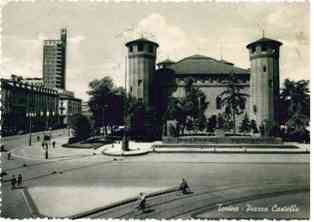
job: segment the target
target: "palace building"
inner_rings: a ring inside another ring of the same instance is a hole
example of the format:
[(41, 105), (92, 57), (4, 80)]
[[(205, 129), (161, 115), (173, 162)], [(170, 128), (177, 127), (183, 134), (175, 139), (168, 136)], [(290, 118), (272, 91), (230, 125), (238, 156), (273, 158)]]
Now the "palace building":
[[(127, 43), (129, 63), (129, 75), (128, 79), (129, 86), (128, 90), (135, 98), (142, 99), (145, 105), (151, 106), (158, 110), (161, 106), (165, 106), (161, 98), (165, 96), (169, 96), (169, 89), (174, 81), (177, 87), (176, 91), (172, 93), (172, 96), (179, 97), (184, 97), (185, 93), (184, 88), (186, 79), (193, 79), (194, 85), (198, 86), (204, 93), (209, 104), (205, 114), (207, 118), (224, 112), (221, 101), (221, 94), (226, 88), (225, 81), (232, 73), (236, 76), (242, 86), (242, 91), (249, 95), (246, 102), (242, 108), (244, 112), (248, 114), (249, 118), (255, 120), (258, 126), (267, 122), (276, 123), (277, 119), (277, 108), (279, 93), (279, 49), (281, 42), (264, 37), (247, 45), (251, 67), (248, 69), (239, 67), (230, 62), (213, 58), (203, 55), (193, 55), (182, 59), (176, 62), (169, 59), (160, 62), (156, 65), (158, 43), (149, 40), (144, 38), (137, 39)], [(237, 121), (243, 120), (241, 116)]]

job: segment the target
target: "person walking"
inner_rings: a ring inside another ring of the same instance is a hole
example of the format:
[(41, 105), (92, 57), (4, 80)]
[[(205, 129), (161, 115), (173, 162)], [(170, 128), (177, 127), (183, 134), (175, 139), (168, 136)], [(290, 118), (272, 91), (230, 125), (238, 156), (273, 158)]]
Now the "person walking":
[(17, 180), (16, 179), (15, 175), (12, 175), (11, 182), (11, 190), (15, 189), (16, 187)]
[(40, 136), (38, 134), (37, 138), (37, 142), (40, 142)]
[(146, 207), (146, 196), (145, 194), (141, 192), (139, 195), (138, 199), (138, 203), (137, 208), (143, 212), (145, 211)]
[(17, 183), (18, 187), (22, 186), (23, 180), (22, 176), (23, 175), (19, 174), (17, 179)]
[(182, 181), (179, 187), (179, 188), (182, 192), (183, 194), (187, 194), (191, 193), (190, 187), (188, 185), (187, 181), (183, 178), (182, 177)]
[(52, 147), (55, 148), (56, 142), (54, 141), (52, 141)]
[(48, 148), (46, 148), (45, 151), (45, 159), (48, 159)]

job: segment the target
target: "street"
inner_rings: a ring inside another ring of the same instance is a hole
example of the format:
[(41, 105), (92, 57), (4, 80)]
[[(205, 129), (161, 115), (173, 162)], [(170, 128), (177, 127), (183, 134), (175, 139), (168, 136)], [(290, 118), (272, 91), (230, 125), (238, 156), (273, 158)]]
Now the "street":
[[(60, 135), (54, 138), (57, 142), (56, 149), (50, 148), (49, 159), (45, 160), (39, 143), (34, 143), (32, 147), (25, 146), (25, 136), (18, 137), (13, 140), (6, 139), (5, 145), (12, 151), (13, 160), (7, 160), (4, 152), (1, 156), (2, 171), (7, 173), (2, 184), (2, 217), (19, 218), (32, 217), (32, 209), (36, 209), (41, 215), (53, 217), (68, 217), (125, 199), (137, 196), (139, 192), (152, 192), (178, 186), (182, 178), (186, 179), (192, 189), (197, 193), (203, 190), (212, 190), (224, 187), (240, 186), (243, 191), (233, 190), (228, 196), (238, 193), (259, 193), (255, 190), (247, 192), (249, 185), (264, 190), (274, 191), (272, 186), (280, 184), (292, 189), (309, 189), (310, 184), (309, 171), (309, 154), (209, 154), (197, 154), (181, 153), (175, 154), (159, 153), (150, 153), (144, 156), (126, 157), (119, 159), (103, 155), (95, 150), (66, 148), (60, 147), (68, 138)], [(23, 176), (24, 189), (10, 189), (11, 185), (9, 180), (13, 174), (17, 176), (20, 172)], [(305, 206), (302, 212), (308, 212), (307, 198), (298, 198), (300, 206)], [(199, 218), (209, 217), (214, 219), (217, 215), (207, 212), (200, 214)], [(157, 218), (168, 213), (161, 212)], [(25, 198), (25, 193), (31, 197)], [(99, 217), (107, 217), (103, 215)]]

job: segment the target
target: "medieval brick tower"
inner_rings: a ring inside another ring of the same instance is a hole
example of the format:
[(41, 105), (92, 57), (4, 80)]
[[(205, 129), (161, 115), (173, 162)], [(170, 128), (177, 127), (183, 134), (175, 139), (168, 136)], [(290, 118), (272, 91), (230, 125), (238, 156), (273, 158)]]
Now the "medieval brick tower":
[(156, 55), (157, 49), (159, 45), (152, 41), (148, 40), (144, 38), (142, 38), (126, 43), (126, 47), (128, 48), (128, 65), (129, 69), (128, 76), (128, 83), (129, 85), (128, 90), (131, 95), (136, 98), (142, 101), (145, 107), (150, 107), (154, 105), (153, 96), (153, 85), (155, 69), (156, 61)]
[(265, 125), (269, 124), (273, 127), (278, 122), (278, 118), (279, 86), (279, 49), (282, 44), (281, 42), (263, 37), (260, 39), (247, 45), (249, 52), (251, 66), (250, 87), (250, 109), (250, 119), (256, 120), (257, 126)]

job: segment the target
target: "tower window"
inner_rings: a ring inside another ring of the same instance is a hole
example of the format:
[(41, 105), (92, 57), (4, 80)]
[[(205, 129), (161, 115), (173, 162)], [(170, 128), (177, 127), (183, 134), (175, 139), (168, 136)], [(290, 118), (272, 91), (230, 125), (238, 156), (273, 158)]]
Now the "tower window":
[(263, 66), (263, 72), (266, 72), (266, 66)]
[(138, 46), (138, 51), (140, 52), (144, 50), (144, 47), (143, 43), (139, 43)]
[(255, 105), (253, 105), (253, 112), (256, 113), (257, 113), (257, 106)]
[(149, 52), (152, 53), (153, 53), (153, 46), (151, 44), (149, 47)]
[(263, 52), (267, 51), (267, 49), (265, 45), (262, 45), (261, 50)]
[(240, 109), (243, 110), (245, 109), (245, 102), (241, 103), (240, 104)]
[(133, 52), (133, 46), (130, 46), (129, 48), (129, 52)]
[(141, 86), (142, 82), (142, 80), (138, 80), (138, 86)]
[(255, 53), (256, 49), (256, 47), (254, 45), (252, 48), (252, 53)]
[(219, 110), (220, 110), (222, 105), (221, 103), (221, 99), (222, 98), (218, 97), (216, 99), (216, 109)]

